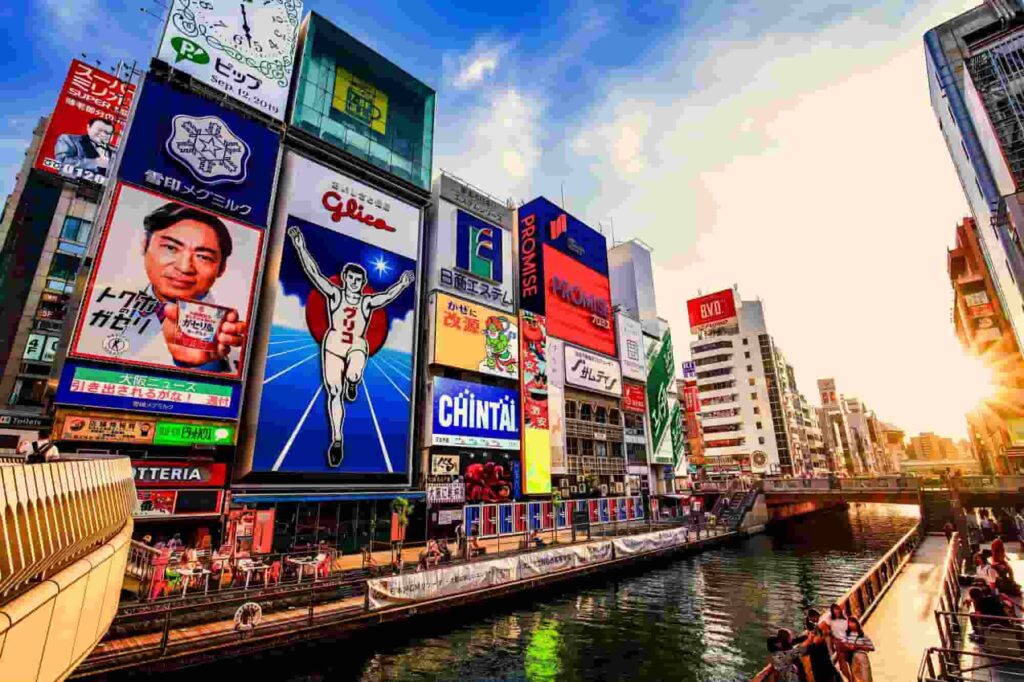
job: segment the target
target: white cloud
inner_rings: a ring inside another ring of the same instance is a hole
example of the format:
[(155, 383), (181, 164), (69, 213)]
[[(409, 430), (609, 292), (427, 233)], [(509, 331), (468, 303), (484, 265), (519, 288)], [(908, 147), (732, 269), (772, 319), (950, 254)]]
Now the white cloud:
[(387, 339), (383, 347), (403, 353), (408, 353), (413, 344), (414, 332), (414, 311), (410, 310), (404, 318), (392, 317), (390, 320), (390, 325)]
[(448, 80), (453, 87), (458, 90), (466, 90), (478, 85), (494, 75), (503, 59), (511, 47), (511, 43), (497, 42), (488, 38), (482, 38), (477, 41), (469, 53), (457, 56), (445, 55), (443, 59), (444, 70), (450, 74)]
[(308, 331), (308, 327), (306, 322), (305, 303), (298, 296), (292, 295), (282, 295), (277, 297), (275, 304), (273, 320), (275, 325), (283, 326), (289, 328), (304, 331)]
[(41, 6), (50, 19), (46, 29), (51, 33), (57, 33), (61, 38), (66, 39), (80, 40), (87, 35), (89, 27), (101, 17), (108, 15), (103, 9), (99, 0), (40, 0)]
[(968, 211), (929, 104), (921, 35), (928, 28), (977, 3), (956, 2), (942, 9), (924, 7), (895, 28), (858, 15), (811, 35), (774, 35), (763, 40), (709, 43), (707, 58), (695, 65), (688, 58), (693, 39), (679, 35), (664, 65), (608, 81), (603, 99), (579, 118), (583, 130), (566, 145), (593, 177), (596, 187), (583, 211), (592, 223), (614, 217), (617, 238), (640, 237), (654, 247), (659, 310), (676, 331), (677, 345), (686, 346), (685, 298), (740, 283), (742, 295), (764, 299), (768, 327), (794, 366), (803, 391), (816, 398), (815, 378), (835, 375), (841, 392), (862, 397), (884, 419), (914, 431), (929, 429), (960, 436), (964, 429), (963, 413), (947, 399), (950, 379), (943, 369), (961, 354), (949, 319), (951, 291), (945, 268), (945, 250), (953, 241), (954, 225)]

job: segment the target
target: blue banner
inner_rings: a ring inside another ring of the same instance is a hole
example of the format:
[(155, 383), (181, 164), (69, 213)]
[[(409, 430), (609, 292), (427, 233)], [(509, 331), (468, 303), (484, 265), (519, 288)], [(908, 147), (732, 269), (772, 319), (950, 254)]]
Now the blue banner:
[[(545, 198), (539, 197), (518, 208), (521, 244), (525, 225), (533, 225), (538, 244), (547, 244), (600, 274), (607, 276), (608, 272), (607, 244), (604, 236), (598, 231), (588, 226)], [(544, 281), (541, 277), (540, 288), (544, 288)], [(521, 252), (521, 260), (525, 257)]]
[(195, 379), (191, 377), (152, 374), (127, 371), (111, 366), (94, 366), (68, 361), (64, 365), (55, 398), (56, 404), (211, 418), (236, 419), (239, 413), (240, 399), (240, 388), (238, 384)]
[(436, 376), (433, 380), (433, 420), (432, 445), (450, 445), (509, 450), (518, 450), (520, 446), (520, 421), (518, 392), (512, 389), (467, 382)]
[(268, 128), (206, 99), (182, 92), (158, 80), (149, 77), (144, 83), (124, 149), (118, 172), (121, 179), (261, 227), (267, 226), (271, 198), (276, 174), (279, 136)]

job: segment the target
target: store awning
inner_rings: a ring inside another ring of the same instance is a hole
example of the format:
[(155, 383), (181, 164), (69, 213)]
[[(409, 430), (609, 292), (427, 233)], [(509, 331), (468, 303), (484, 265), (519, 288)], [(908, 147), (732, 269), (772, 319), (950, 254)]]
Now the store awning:
[(333, 502), (375, 500), (388, 500), (400, 497), (411, 500), (426, 499), (426, 493), (422, 491), (411, 491), (409, 492), (376, 492), (354, 493), (258, 493), (234, 494), (231, 498), (232, 503), (243, 504), (294, 502)]

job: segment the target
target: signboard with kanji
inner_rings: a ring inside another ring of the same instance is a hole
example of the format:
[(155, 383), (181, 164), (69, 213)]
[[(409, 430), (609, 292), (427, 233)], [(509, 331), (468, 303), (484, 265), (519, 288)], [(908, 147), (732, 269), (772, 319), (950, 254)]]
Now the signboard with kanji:
[(434, 325), (433, 363), (516, 380), (519, 375), (519, 342), (517, 317), (475, 304), (444, 294), (436, 294), (433, 301)]

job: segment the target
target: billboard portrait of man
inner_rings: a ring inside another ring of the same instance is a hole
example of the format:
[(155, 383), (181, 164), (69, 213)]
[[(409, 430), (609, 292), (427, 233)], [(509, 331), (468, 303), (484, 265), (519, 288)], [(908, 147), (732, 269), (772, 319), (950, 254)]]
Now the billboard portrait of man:
[(252, 303), (252, 294), (261, 247), (262, 231), (124, 184), (119, 189), (72, 345), (72, 355), (123, 363), (240, 377)]
[(114, 123), (102, 118), (90, 118), (84, 134), (63, 133), (57, 137), (54, 147), (54, 158), (64, 166), (68, 166), (105, 176), (112, 153), (111, 143), (114, 133)]

